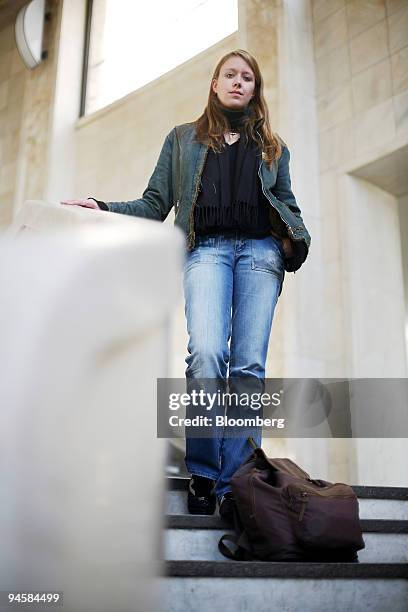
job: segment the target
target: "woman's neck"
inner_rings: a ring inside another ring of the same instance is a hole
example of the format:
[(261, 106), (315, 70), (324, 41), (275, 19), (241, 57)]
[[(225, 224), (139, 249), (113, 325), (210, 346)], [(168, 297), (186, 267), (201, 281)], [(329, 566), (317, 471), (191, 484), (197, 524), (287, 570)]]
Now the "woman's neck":
[(248, 106), (243, 109), (232, 109), (219, 105), (222, 112), (227, 119), (229, 123), (231, 131), (237, 131), (242, 124), (243, 120), (248, 114)]

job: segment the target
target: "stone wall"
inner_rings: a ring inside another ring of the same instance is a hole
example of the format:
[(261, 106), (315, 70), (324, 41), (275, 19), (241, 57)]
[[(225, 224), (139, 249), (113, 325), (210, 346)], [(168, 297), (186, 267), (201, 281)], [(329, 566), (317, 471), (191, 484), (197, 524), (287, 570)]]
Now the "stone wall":
[(43, 199), (48, 178), (47, 171), (50, 113), (52, 109), (57, 61), (61, 0), (47, 0), (46, 9), (51, 15), (51, 19), (44, 24), (44, 41), (43, 48), (48, 51), (48, 58), (32, 71), (26, 68), (19, 56), (14, 39), (14, 23), (9, 25), (0, 32), (0, 211), (0, 228), (9, 225), (15, 213), (26, 199)]
[[(388, 377), (406, 376), (406, 345), (404, 335), (404, 308), (402, 270), (406, 250), (401, 248), (402, 202), (398, 216), (398, 197), (404, 190), (404, 181), (395, 169), (397, 160), (405, 158), (408, 138), (408, 4), (403, 0), (312, 0), (320, 175), (322, 261), (324, 265), (324, 283), (320, 299), (325, 305), (324, 329), (328, 354), (326, 375), (352, 377)], [(401, 440), (352, 439), (331, 441), (328, 459), (330, 476), (364, 484), (406, 484)], [(400, 465), (401, 469), (390, 473), (383, 461), (385, 455), (389, 465)]]
[[(357, 311), (360, 307), (347, 288), (347, 280), (353, 275), (352, 260), (363, 248), (363, 241), (358, 249), (356, 243), (352, 259), (346, 248), (348, 229), (360, 223), (360, 236), (364, 234), (367, 221), (356, 217), (361, 211), (358, 201), (362, 196), (361, 190), (365, 186), (360, 182), (358, 191), (356, 182), (342, 180), (367, 164), (405, 146), (408, 140), (408, 5), (405, 1), (387, 0), (313, 0), (312, 5), (320, 175), (320, 195), (324, 212), (321, 218), (322, 254), (325, 272), (323, 297), (327, 314), (325, 327), (327, 339), (327, 375), (338, 376), (363, 375), (362, 370), (350, 356), (353, 350), (347, 340), (352, 332), (352, 310)], [(364, 275), (359, 282), (377, 281)], [(365, 371), (364, 375), (376, 375), (375, 371)], [(389, 216), (393, 203), (388, 200)], [(371, 201), (366, 184), (367, 202)], [(375, 216), (374, 206), (370, 214)], [(374, 322), (376, 314), (371, 312)]]
[(322, 173), (382, 146), (399, 135), (408, 134), (408, 4), (403, 0), (313, 0), (314, 45), (316, 68), (316, 88)]

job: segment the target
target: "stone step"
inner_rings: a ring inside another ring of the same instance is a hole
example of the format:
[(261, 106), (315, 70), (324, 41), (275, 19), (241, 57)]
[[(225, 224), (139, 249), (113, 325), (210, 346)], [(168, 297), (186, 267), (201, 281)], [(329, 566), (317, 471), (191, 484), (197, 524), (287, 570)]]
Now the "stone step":
[[(396, 487), (360, 486), (352, 486), (359, 499), (360, 519), (373, 519), (408, 520), (408, 488)], [(179, 515), (188, 513), (186, 499), (186, 494), (189, 478), (167, 477), (166, 510), (166, 515)]]
[[(231, 529), (219, 516), (174, 515), (166, 517), (166, 530), (164, 536), (164, 559), (170, 560), (218, 561), (227, 560), (218, 550), (218, 542), (223, 533), (234, 533)], [(392, 520), (365, 520), (361, 521), (366, 547), (358, 553), (360, 561), (366, 563), (403, 563), (408, 562), (408, 521)]]
[(222, 578), (242, 578), (246, 577), (259, 578), (348, 578), (368, 578), (397, 579), (408, 580), (408, 563), (319, 563), (240, 561), (206, 561), (168, 560), (164, 565), (165, 576), (169, 577)]
[(408, 590), (408, 564), (391, 564), (357, 563), (343, 564), (243, 562), (213, 561), (169, 561), (164, 565), (167, 577), (161, 578), (166, 612), (207, 612), (211, 610), (221, 610), (225, 612), (247, 612), (254, 609), (260, 612), (323, 612), (327, 610), (362, 612), (383, 612), (388, 609), (397, 612), (407, 612)]
[[(211, 516), (205, 515), (200, 515), (183, 514), (179, 515), (167, 515), (165, 519), (165, 527), (169, 529), (231, 529), (228, 523), (221, 517), (215, 514)], [(408, 534), (408, 521), (404, 520), (374, 519), (361, 519), (360, 521), (363, 532), (372, 533), (387, 533)]]

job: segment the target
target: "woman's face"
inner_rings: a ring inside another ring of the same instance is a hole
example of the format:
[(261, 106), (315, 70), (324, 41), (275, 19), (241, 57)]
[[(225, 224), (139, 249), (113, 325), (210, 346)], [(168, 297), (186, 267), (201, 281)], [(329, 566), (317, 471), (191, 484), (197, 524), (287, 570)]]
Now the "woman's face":
[(224, 107), (237, 110), (245, 108), (249, 103), (254, 94), (255, 86), (255, 77), (253, 72), (249, 65), (240, 56), (233, 56), (225, 61), (220, 70), (218, 79), (213, 79), (212, 86), (213, 90), (217, 95), (219, 101)]

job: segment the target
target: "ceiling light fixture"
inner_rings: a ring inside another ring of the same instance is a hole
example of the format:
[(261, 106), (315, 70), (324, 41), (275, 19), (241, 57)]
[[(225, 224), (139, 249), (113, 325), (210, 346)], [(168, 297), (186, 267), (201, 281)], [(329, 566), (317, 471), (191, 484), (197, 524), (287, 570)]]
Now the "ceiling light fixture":
[(32, 69), (39, 65), (46, 55), (42, 50), (43, 40), (44, 13), (45, 7), (45, 0), (33, 0), (19, 10), (15, 25), (15, 34), (16, 44), (20, 55), (25, 65), (28, 69)]

